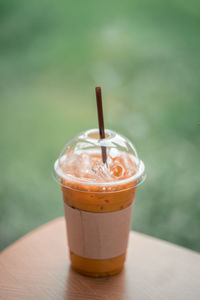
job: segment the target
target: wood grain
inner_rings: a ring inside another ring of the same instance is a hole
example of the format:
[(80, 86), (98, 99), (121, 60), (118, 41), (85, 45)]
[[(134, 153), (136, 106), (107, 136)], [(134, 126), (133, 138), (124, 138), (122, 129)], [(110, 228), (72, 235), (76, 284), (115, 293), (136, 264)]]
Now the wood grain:
[(76, 273), (70, 268), (69, 259), (66, 248), (65, 226), (63, 217), (45, 225), (22, 238), (2, 252), (0, 256), (0, 299), (11, 300), (25, 299), (44, 300), (58, 299), (77, 300), (85, 299), (88, 300), (153, 300), (157, 299), (161, 300), (178, 299), (182, 300), (187, 299), (196, 300), (200, 299), (200, 255), (194, 252), (135, 232), (130, 235), (128, 255), (126, 265), (123, 271), (114, 277), (96, 279), (85, 277)]

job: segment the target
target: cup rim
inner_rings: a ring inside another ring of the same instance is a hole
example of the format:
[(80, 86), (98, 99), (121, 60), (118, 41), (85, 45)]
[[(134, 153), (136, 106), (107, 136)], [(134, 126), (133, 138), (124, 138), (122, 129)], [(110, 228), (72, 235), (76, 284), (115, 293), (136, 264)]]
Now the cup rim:
[[(139, 163), (139, 167), (137, 173), (136, 173), (132, 176), (128, 178), (120, 180), (107, 182), (98, 182), (86, 181), (82, 181), (73, 177), (73, 178), (62, 172), (58, 165), (59, 161), (59, 159), (57, 159), (54, 164), (54, 176), (57, 182), (58, 181), (60, 184), (60, 179), (63, 179), (69, 182), (71, 182), (75, 184), (79, 184), (81, 186), (93, 186), (102, 187), (100, 186), (107, 187), (123, 185), (133, 182), (133, 186), (137, 186), (142, 183), (145, 179), (146, 178), (145, 173), (145, 168), (144, 164), (140, 159)], [(62, 183), (63, 187), (64, 186), (70, 187), (71, 186), (66, 184), (66, 185)]]

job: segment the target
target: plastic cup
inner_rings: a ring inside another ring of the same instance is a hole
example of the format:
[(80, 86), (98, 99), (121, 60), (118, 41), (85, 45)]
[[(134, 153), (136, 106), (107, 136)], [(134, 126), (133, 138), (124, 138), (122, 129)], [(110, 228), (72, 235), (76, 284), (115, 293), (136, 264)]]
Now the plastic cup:
[[(61, 153), (59, 158), (55, 163), (54, 168), (56, 177), (60, 183), (63, 195), (67, 232), (68, 243), (72, 268), (82, 274), (94, 277), (100, 277), (112, 275), (119, 273), (123, 267), (125, 261), (132, 214), (132, 208), (135, 196), (136, 188), (145, 179), (145, 170), (143, 162), (139, 159), (136, 150), (130, 141), (124, 137), (110, 130), (106, 130), (106, 137), (103, 141), (99, 139), (98, 129), (94, 129), (82, 133), (77, 136), (66, 145)], [(102, 166), (102, 170), (109, 169), (108, 174), (101, 173), (101, 169), (98, 169), (99, 165), (95, 163), (95, 173), (88, 159), (93, 156), (101, 158), (101, 146), (106, 147), (108, 160), (106, 165)], [(112, 176), (109, 175), (112, 170)]]

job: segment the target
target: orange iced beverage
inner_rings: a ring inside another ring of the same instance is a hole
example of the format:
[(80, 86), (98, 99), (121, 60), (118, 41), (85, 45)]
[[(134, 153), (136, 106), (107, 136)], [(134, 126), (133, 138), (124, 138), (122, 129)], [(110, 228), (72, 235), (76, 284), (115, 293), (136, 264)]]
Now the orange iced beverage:
[(107, 276), (116, 274), (122, 270), (125, 261), (131, 218), (132, 206), (134, 201), (136, 188), (137, 184), (144, 178), (144, 165), (138, 158), (135, 150), (131, 143), (123, 137), (111, 131), (107, 130), (107, 138), (103, 141), (107, 151), (107, 164), (102, 164), (101, 150), (102, 143), (98, 138), (98, 130), (90, 130), (78, 136), (67, 145), (61, 154), (60, 159), (56, 161), (55, 168), (56, 173), (61, 185), (63, 196), (67, 228), (68, 243), (72, 268), (82, 274), (97, 277)]

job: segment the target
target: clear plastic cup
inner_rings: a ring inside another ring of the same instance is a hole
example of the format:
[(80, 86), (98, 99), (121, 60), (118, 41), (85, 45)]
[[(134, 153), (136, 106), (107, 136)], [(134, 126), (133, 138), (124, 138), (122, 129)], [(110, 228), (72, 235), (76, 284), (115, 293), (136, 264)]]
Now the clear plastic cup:
[[(95, 277), (99, 277), (113, 275), (119, 272), (123, 267), (125, 260), (132, 215), (132, 208), (135, 196), (136, 187), (145, 180), (145, 168), (143, 163), (139, 158), (133, 144), (126, 138), (110, 130), (105, 130), (106, 138), (102, 140), (99, 137), (99, 133), (98, 129), (91, 129), (80, 134), (67, 143), (55, 163), (54, 168), (56, 178), (61, 185), (63, 195), (65, 215), (66, 219), (68, 244), (72, 268), (83, 274)], [(102, 160), (102, 147), (106, 148), (107, 160), (105, 165)]]

